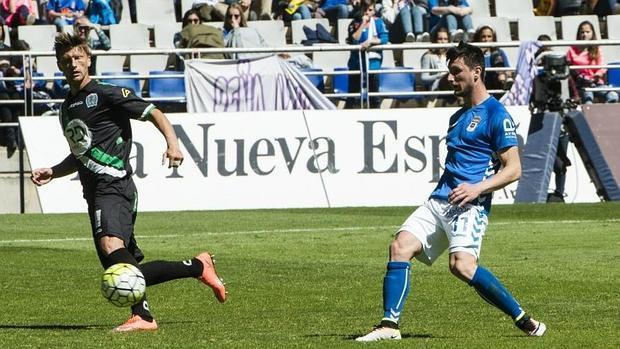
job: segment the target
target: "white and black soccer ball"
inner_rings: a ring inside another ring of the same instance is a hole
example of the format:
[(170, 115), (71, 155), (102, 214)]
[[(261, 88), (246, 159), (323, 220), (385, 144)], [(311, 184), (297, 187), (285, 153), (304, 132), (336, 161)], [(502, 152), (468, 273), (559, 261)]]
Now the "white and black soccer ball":
[(133, 305), (140, 301), (143, 297), (145, 293), (146, 287), (144, 276), (138, 268), (130, 264), (123, 263), (119, 263), (109, 267), (102, 275), (101, 286), (101, 290), (104, 297), (111, 303), (119, 307), (125, 307)]

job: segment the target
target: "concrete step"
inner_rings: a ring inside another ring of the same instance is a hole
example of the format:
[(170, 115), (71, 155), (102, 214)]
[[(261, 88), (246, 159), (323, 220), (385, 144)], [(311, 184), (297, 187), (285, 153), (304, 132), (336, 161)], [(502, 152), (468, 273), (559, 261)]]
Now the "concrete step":
[[(19, 153), (15, 152), (11, 158), (7, 158), (6, 147), (1, 146), (0, 151), (0, 214), (5, 213), (20, 213), (20, 200), (19, 177)], [(24, 153), (24, 185), (25, 209), (26, 213), (41, 213), (41, 208), (37, 192), (36, 187), (30, 180), (30, 166), (26, 150)]]

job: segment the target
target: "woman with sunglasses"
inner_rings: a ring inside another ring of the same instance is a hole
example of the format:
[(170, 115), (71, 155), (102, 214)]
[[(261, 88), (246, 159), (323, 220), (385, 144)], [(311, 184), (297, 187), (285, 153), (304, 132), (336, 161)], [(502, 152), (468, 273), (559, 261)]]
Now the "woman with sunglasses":
[[(225, 47), (248, 48), (268, 47), (265, 41), (255, 28), (248, 27), (243, 6), (237, 3), (229, 5), (226, 14), (223, 29), (224, 43)], [(248, 58), (262, 55), (264, 54), (248, 53), (231, 53), (226, 55), (227, 58), (236, 59)]]

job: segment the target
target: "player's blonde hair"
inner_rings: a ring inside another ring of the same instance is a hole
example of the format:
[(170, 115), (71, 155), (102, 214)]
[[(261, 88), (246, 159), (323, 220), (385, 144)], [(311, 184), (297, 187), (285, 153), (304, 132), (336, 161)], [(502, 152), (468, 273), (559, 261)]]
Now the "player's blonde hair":
[(81, 49), (89, 56), (91, 56), (91, 51), (89, 46), (85, 39), (76, 34), (62, 33), (56, 34), (54, 45), (55, 54), (58, 61), (60, 61), (61, 57), (68, 51), (72, 49), (77, 47)]

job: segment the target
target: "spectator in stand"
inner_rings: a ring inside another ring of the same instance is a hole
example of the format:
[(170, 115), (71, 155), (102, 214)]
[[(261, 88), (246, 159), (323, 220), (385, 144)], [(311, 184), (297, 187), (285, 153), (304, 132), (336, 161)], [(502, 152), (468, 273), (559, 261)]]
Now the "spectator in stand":
[[(595, 96), (599, 96), (605, 99), (605, 103), (614, 103), (618, 102), (618, 96), (617, 92), (613, 91), (589, 92), (584, 90), (584, 88), (593, 87), (609, 87), (605, 82), (606, 69), (602, 68), (583, 68), (585, 69), (574, 70), (571, 72), (577, 88), (579, 89), (583, 103), (588, 104), (592, 104)], [(602, 51), (598, 45), (591, 45), (587, 46), (571, 46), (568, 51), (566, 56), (567, 60), (570, 65), (603, 65), (604, 61)], [(597, 40), (597, 36), (592, 23), (587, 20), (579, 24), (576, 40)]]
[(285, 0), (278, 2), (276, 13), (276, 18), (280, 18), (284, 21), (289, 22), (295, 20), (312, 19), (312, 13), (310, 5), (307, 0)]
[[(485, 84), (487, 89), (509, 89), (514, 81), (512, 72), (500, 71), (487, 71), (485, 73)], [(484, 54), (485, 63), (485, 67), (510, 67), (506, 53), (501, 48), (495, 47), (481, 47)], [(473, 36), (473, 42), (486, 43), (497, 42), (496, 32), (489, 26), (485, 25), (478, 28)]]
[(86, 15), (90, 21), (95, 24), (104, 25), (112, 25), (117, 24), (117, 22), (114, 11), (110, 5), (109, 0), (90, 0), (86, 11)]
[(473, 12), (467, 0), (429, 0), (428, 3), (431, 14), (430, 23), (432, 33), (440, 27), (445, 27), (449, 30), (451, 42), (467, 41), (475, 32), (471, 16)]
[[(451, 87), (447, 80), (447, 58), (446, 56), (447, 48), (434, 48), (428, 50), (421, 58), (421, 69), (444, 69), (444, 72), (427, 72), (421, 74), (422, 83), (425, 89), (430, 91), (451, 89)], [(449, 43), (449, 33), (447, 28), (443, 27), (439, 27), (432, 35), (432, 43), (445, 44)]]
[[(91, 50), (103, 50), (107, 51), (111, 49), (111, 42), (109, 38), (101, 28), (99, 25), (95, 25), (85, 16), (83, 16), (78, 18), (74, 24), (74, 32), (86, 40)], [(89, 75), (96, 75), (96, 62), (97, 56), (94, 54), (91, 58), (91, 65), (89, 69)]]
[[(182, 28), (184, 28), (190, 24), (203, 24), (203, 19), (201, 16), (201, 14), (197, 8), (193, 8), (185, 12), (182, 21)], [(176, 32), (173, 38), (173, 41), (175, 48), (181, 48), (181, 44), (182, 38), (181, 32)]]
[(224, 21), (225, 15), (228, 5), (222, 0), (194, 0), (193, 4), (192, 9), (197, 9), (201, 18), (206, 22), (217, 21)]
[[(361, 45), (361, 63), (359, 51), (351, 51), (350, 57), (348, 61), (348, 66), (349, 70), (362, 70), (362, 76), (368, 76), (367, 71), (380, 69), (383, 57), (382, 51), (367, 51), (372, 46), (386, 44), (388, 41), (388, 32), (383, 20), (375, 16), (375, 4), (374, 0), (361, 0), (358, 15), (351, 23), (348, 28), (348, 42), (352, 45)], [(360, 91), (360, 75), (349, 75), (349, 92), (354, 93)], [(368, 86), (369, 90), (374, 92), (378, 91), (378, 74), (373, 74), (369, 76)], [(379, 98), (373, 97), (370, 101), (371, 107), (375, 108), (379, 106)], [(353, 107), (355, 100), (350, 97), (347, 101), (347, 108)], [(369, 63), (368, 68), (366, 64), (367, 59)]]
[(319, 8), (318, 7), (314, 15), (318, 18), (328, 18), (331, 25), (333, 26), (337, 25), (338, 19), (348, 18), (350, 13), (347, 0), (320, 0), (321, 4)]
[(85, 6), (82, 0), (49, 0), (47, 3), (47, 12), (49, 21), (56, 25), (60, 32), (64, 26), (73, 24), (77, 18), (82, 16), (85, 10)]
[(399, 8), (400, 20), (404, 32), (406, 36), (405, 41), (408, 42), (428, 42), (430, 39), (430, 34), (424, 31), (424, 18), (428, 13), (428, 0), (398, 0), (396, 3)]
[[(246, 20), (242, 13), (243, 9), (240, 4), (231, 4), (228, 8), (226, 15), (226, 19), (224, 22), (223, 31), (224, 43), (225, 47), (248, 48), (253, 48), (268, 47), (265, 41), (255, 28), (248, 27)], [(226, 57), (232, 59), (241, 59), (264, 55), (259, 53), (232, 53), (230, 54), (226, 54)]]
[(536, 3), (533, 11), (536, 16), (553, 16), (555, 12), (556, 2), (556, 0), (539, 0), (537, 4)]
[(582, 9), (583, 0), (556, 0), (555, 13), (555, 17), (559, 17), (571, 15), (579, 15)]
[[(14, 77), (21, 76), (22, 72), (22, 58), (15, 56), (7, 56), (5, 57), (0, 57), (0, 76), (5, 77)], [(18, 133), (17, 128), (0, 128), (0, 140), (7, 148), (8, 159), (12, 157), (16, 150), (18, 145), (17, 138)], [(0, 104), (0, 122), (17, 122), (19, 104)], [(0, 81), (0, 100), (4, 101), (12, 99), (20, 99), (15, 87), (15, 81)], [(0, 51), (12, 51), (11, 47), (4, 44), (6, 34), (3, 26), (0, 26)]]
[(260, 0), (259, 9), (259, 20), (271, 20), (272, 18), (272, 12), (273, 0)]
[(7, 26), (14, 28), (21, 25), (34, 25), (38, 18), (38, 7), (30, 0), (2, 0), (0, 8), (0, 13), (4, 20)]

